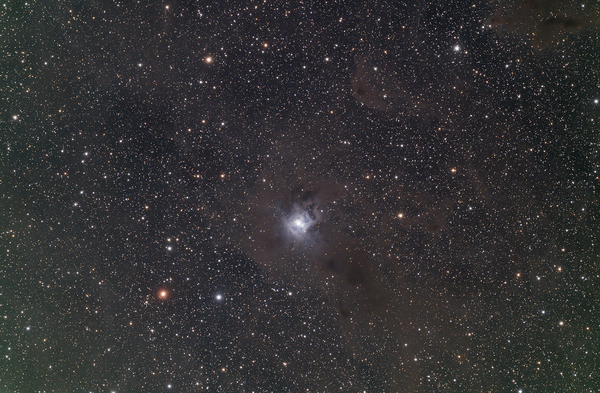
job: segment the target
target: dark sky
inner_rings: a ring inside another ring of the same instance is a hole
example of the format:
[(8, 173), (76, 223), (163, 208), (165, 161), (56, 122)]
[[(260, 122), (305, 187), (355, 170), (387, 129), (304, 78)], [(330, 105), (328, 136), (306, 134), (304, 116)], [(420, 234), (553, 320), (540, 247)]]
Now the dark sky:
[(2, 3), (0, 12), (0, 392), (370, 392), (596, 392), (600, 387), (600, 197), (600, 54), (599, 30), (600, 6), (594, 1), (453, 2), (349, 1), (38, 1)]

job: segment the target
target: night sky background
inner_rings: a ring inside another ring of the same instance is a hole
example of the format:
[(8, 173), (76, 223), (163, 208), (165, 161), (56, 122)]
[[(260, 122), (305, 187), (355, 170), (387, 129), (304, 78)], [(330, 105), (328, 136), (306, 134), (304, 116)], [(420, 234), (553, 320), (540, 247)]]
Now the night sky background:
[(600, 388), (600, 4), (590, 0), (464, 1), (169, 1), (31, 0), (0, 3), (0, 392), (516, 392), (598, 392)]

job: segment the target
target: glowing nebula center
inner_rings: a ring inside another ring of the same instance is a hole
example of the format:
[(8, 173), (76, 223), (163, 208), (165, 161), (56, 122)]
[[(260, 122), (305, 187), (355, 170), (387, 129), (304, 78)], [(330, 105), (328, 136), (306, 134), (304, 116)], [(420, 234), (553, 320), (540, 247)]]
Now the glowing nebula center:
[(284, 225), (290, 234), (297, 239), (304, 238), (313, 226), (317, 224), (318, 220), (314, 210), (314, 205), (310, 205), (308, 206), (294, 206), (290, 215), (284, 218)]
[(305, 211), (299, 215), (296, 215), (290, 219), (290, 223), (289, 227), (292, 232), (301, 233), (306, 232), (313, 223), (311, 219)]

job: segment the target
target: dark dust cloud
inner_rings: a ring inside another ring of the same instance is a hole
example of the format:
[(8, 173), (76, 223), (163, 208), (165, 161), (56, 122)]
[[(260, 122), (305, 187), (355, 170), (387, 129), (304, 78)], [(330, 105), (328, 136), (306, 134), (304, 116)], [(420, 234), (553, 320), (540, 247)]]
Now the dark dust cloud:
[(528, 0), (514, 3), (501, 2), (496, 13), (489, 17), (487, 21), (488, 26), (513, 35), (518, 35), (525, 41), (529, 41), (534, 48), (542, 49), (554, 44), (566, 41), (570, 34), (576, 33), (583, 29), (589, 29), (591, 34), (597, 34), (598, 27), (600, 27), (600, 9), (598, 3), (594, 2), (587, 3), (569, 0)]
[(584, 1), (376, 2), (125, 2), (96, 0), (88, 2), (7, 2), (2, 8), (1, 125), (0, 391), (5, 392), (454, 392), (594, 392), (598, 390), (599, 300), (600, 73), (597, 3)]

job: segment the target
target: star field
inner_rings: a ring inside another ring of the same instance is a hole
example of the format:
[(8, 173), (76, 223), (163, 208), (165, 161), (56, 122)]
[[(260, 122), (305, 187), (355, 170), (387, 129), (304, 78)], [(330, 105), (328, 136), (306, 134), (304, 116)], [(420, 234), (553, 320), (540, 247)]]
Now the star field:
[(0, 165), (0, 392), (147, 392), (596, 392), (600, 387), (600, 231), (600, 41), (600, 5), (589, 1), (464, 2), (318, 1), (37, 1), (0, 3)]

